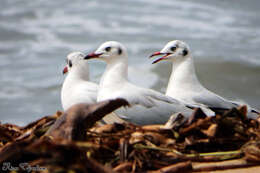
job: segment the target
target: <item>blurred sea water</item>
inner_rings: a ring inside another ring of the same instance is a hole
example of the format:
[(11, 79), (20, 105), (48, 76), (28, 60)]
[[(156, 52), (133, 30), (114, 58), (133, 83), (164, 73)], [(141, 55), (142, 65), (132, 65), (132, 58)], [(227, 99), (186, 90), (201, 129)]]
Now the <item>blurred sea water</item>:
[[(72, 1), (67, 0), (51, 1), (2, 0), (0, 8), (0, 112), (0, 121), (14, 123), (22, 125), (45, 115), (53, 114), (57, 110), (61, 110), (60, 95), (61, 86), (64, 79), (62, 72), (66, 56), (70, 52), (76, 50), (87, 52), (92, 51), (105, 41), (110, 40), (116, 40), (125, 44), (129, 52), (129, 79), (140, 86), (153, 88), (164, 92), (171, 69), (171, 65), (164, 62), (152, 66), (148, 57), (152, 52), (160, 50), (168, 41), (175, 39), (183, 40), (190, 45), (195, 61), (196, 69), (200, 80), (206, 87), (227, 98), (246, 102), (260, 109), (260, 57), (259, 53), (260, 39), (260, 10), (260, 1), (256, 0), (244, 1), (245, 0), (213, 1), (200, 0), (196, 1), (168, 0), (161, 1), (151, 0), (140, 0), (124, 1), (120, 0), (108, 1), (103, 0), (89, 1), (80, 0)], [(92, 80), (98, 82), (106, 64), (94, 61), (90, 62)]]

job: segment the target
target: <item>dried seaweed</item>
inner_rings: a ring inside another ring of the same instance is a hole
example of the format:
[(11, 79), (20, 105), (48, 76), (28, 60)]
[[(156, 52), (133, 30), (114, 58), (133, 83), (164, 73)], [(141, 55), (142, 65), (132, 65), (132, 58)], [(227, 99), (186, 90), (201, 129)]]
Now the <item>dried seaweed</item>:
[(24, 172), (27, 170), (22, 170), (21, 163), (27, 163), (27, 168), (36, 168), (32, 172), (40, 172), (39, 169), (42, 168), (44, 172), (95, 172), (107, 173), (114, 172), (148, 172), (152, 173), (163, 172), (192, 172), (222, 170), (237, 168), (248, 168), (260, 165), (260, 130), (259, 121), (247, 118), (246, 112), (246, 107), (234, 108), (223, 113), (212, 117), (207, 117), (200, 109), (196, 109), (191, 117), (187, 120), (179, 114), (175, 115), (164, 125), (153, 125), (139, 126), (129, 123), (118, 123), (103, 125), (94, 124), (119, 106), (128, 106), (127, 102), (121, 99), (116, 99), (92, 105), (86, 105), (82, 104), (74, 106), (65, 113), (59, 112), (51, 116), (47, 116), (24, 127), (20, 127), (12, 124), (0, 124), (0, 167), (3, 168), (8, 164), (14, 168), (18, 168), (15, 172)]

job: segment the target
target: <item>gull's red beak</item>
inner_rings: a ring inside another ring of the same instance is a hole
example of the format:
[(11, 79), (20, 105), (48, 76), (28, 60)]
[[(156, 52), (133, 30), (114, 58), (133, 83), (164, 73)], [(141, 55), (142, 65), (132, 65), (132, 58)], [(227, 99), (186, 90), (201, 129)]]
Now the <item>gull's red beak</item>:
[(87, 55), (83, 58), (86, 60), (87, 59), (97, 58), (104, 53), (91, 53)]
[(66, 65), (63, 70), (63, 75), (67, 73), (68, 71), (68, 67)]
[(159, 52), (155, 52), (149, 57), (151, 58), (155, 56), (163, 55), (165, 56), (163, 56), (160, 58), (159, 58), (152, 62), (152, 64), (154, 64), (158, 62), (167, 58), (167, 56), (171, 54), (172, 53), (163, 53)]
[(151, 59), (152, 57), (162, 55), (164, 53), (158, 52), (155, 52), (151, 55), (150, 56)]

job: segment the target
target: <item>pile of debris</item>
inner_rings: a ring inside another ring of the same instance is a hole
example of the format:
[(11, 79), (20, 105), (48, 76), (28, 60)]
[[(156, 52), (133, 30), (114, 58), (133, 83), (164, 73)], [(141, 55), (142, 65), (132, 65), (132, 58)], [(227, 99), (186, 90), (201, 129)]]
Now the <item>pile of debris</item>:
[(22, 172), (26, 171), (35, 172), (87, 172), (100, 173), (123, 172), (149, 172), (154, 173), (167, 172), (194, 172), (224, 170), (238, 170), (234, 168), (260, 169), (260, 127), (259, 120), (254, 120), (247, 118), (247, 107), (234, 108), (214, 117), (208, 117), (199, 109), (194, 110), (193, 114), (189, 119), (185, 119), (181, 114), (173, 116), (165, 125), (151, 125), (139, 126), (128, 123), (117, 123), (99, 126), (96, 122), (100, 120), (107, 114), (119, 107), (128, 105), (127, 102), (121, 99), (116, 99), (91, 105), (78, 104), (74, 106), (65, 113), (59, 112), (52, 116), (47, 116), (24, 127), (20, 127), (10, 124), (0, 124), (0, 170), (5, 171)]

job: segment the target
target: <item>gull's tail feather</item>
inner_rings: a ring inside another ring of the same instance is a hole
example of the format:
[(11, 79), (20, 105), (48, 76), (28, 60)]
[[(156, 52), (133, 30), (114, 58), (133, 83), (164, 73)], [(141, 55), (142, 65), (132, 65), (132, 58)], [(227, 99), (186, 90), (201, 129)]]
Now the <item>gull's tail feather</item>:
[(254, 113), (259, 114), (260, 116), (260, 111), (255, 109), (252, 109), (251, 112)]

